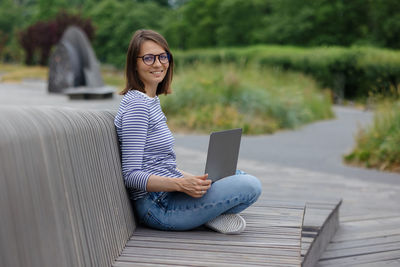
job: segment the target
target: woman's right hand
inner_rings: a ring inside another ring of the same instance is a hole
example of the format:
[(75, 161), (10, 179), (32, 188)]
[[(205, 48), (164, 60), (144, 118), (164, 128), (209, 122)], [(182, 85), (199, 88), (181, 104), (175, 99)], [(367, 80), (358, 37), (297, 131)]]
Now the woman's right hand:
[(208, 180), (208, 174), (203, 174), (205, 175), (197, 176), (185, 176), (185, 178), (181, 179), (179, 179), (179, 183), (180, 191), (195, 198), (199, 198), (203, 196), (211, 186), (211, 180)]

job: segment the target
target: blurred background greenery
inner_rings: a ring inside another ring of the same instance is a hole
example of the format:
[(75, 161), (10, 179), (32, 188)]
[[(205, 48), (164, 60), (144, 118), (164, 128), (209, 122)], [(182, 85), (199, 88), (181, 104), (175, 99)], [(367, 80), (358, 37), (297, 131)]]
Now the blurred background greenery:
[(241, 126), (247, 134), (270, 133), (280, 129), (293, 128), (316, 120), (333, 118), (332, 102), (355, 102), (362, 106), (378, 110), (374, 123), (367, 129), (360, 129), (355, 150), (346, 157), (346, 161), (387, 169), (399, 169), (400, 163), (399, 115), (400, 49), (400, 1), (394, 0), (151, 0), (0, 0), (0, 70), (2, 82), (15, 82), (28, 77), (46, 79), (48, 58), (67, 26), (72, 24), (80, 26), (86, 33), (91, 41), (98, 58), (103, 64), (103, 77), (107, 83), (122, 89), (124, 85), (123, 71), (126, 50), (133, 32), (142, 28), (153, 29), (164, 35), (169, 43), (176, 61), (177, 69), (173, 85), (174, 97), (165, 97), (162, 102), (172, 128), (177, 131), (207, 131)]

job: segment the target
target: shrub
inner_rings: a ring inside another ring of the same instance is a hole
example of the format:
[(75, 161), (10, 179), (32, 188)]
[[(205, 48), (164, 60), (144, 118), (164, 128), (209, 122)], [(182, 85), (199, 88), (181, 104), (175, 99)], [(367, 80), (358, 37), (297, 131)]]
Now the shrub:
[(7, 42), (8, 38), (8, 35), (2, 31), (0, 29), (0, 58), (2, 57), (3, 51)]
[(177, 64), (184, 65), (191, 64), (195, 62), (218, 63), (224, 62), (237, 64), (256, 63), (262, 66), (273, 66), (281, 68), (285, 70), (290, 69), (300, 71), (313, 76), (320, 83), (322, 87), (328, 87), (332, 89), (336, 97), (341, 98), (347, 98), (366, 97), (371, 92), (380, 92), (390, 94), (395, 90), (398, 90), (398, 85), (400, 81), (400, 52), (393, 50), (382, 49), (366, 47), (351, 47), (353, 48), (335, 47), (305, 48), (286, 46), (272, 46), (261, 45), (242, 48), (200, 49), (185, 51), (178, 51), (174, 54), (176, 59)]
[(270, 133), (283, 128), (294, 128), (306, 123), (320, 119), (324, 119), (333, 117), (331, 109), (330, 96), (320, 91), (316, 83), (311, 79), (301, 74), (289, 72), (287, 73), (277, 69), (267, 68), (262, 68), (252, 65), (240, 68), (231, 64), (214, 65), (202, 64), (195, 64), (188, 68), (179, 68), (173, 84), (173, 95), (162, 100), (163, 109), (169, 120), (169, 124), (174, 130), (207, 131), (241, 127), (248, 134), (255, 134)]
[(356, 146), (353, 151), (344, 157), (345, 161), (349, 163), (358, 164), (368, 167), (378, 168), (381, 170), (390, 170), (400, 172), (400, 101), (390, 101), (386, 100), (381, 103), (375, 115), (373, 123), (368, 127), (359, 130), (356, 140)]

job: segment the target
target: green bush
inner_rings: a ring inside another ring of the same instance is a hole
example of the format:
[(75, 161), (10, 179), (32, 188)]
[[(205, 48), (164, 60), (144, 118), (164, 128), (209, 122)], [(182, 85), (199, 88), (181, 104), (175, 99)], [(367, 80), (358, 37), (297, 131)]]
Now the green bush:
[(337, 47), (304, 48), (287, 46), (274, 46), (261, 45), (242, 48), (198, 49), (186, 51), (175, 51), (175, 56), (177, 64), (184, 66), (195, 62), (216, 63), (234, 63), (238, 64), (255, 63), (261, 66), (271, 66), (299, 71), (303, 72), (312, 76), (320, 83), (322, 87), (330, 87), (338, 98), (351, 98), (364, 97), (368, 96), (370, 92), (376, 92), (388, 94), (398, 93), (398, 85), (400, 82), (400, 52), (394, 50), (382, 49), (367, 47), (353, 47), (349, 48)]
[(206, 132), (213, 130), (242, 127), (245, 134), (254, 134), (271, 133), (279, 129), (294, 128), (309, 122), (333, 117), (329, 94), (321, 91), (316, 82), (308, 77), (298, 73), (284, 72), (278, 69), (266, 68), (250, 65), (239, 67), (232, 64), (213, 65), (205, 64), (194, 64), (189, 68), (178, 68), (173, 85), (173, 94), (162, 99), (163, 109), (169, 120), (169, 125), (175, 130), (194, 130)]
[(360, 129), (356, 139), (356, 146), (353, 151), (344, 158), (348, 163), (360, 164), (369, 167), (378, 168), (382, 170), (391, 170), (400, 172), (400, 101), (383, 101), (379, 106), (375, 115), (374, 120), (372, 125), (363, 129)]

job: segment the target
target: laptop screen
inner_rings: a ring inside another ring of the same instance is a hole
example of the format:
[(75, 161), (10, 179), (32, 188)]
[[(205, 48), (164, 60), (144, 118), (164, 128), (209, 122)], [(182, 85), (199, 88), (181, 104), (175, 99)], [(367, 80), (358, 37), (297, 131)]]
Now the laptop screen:
[(239, 153), (242, 130), (241, 128), (237, 129), (227, 130), (225, 131), (213, 132), (210, 136), (207, 158), (206, 164), (205, 173), (208, 173), (208, 179), (210, 179), (214, 182), (222, 178), (233, 175), (236, 173), (238, 157)]

